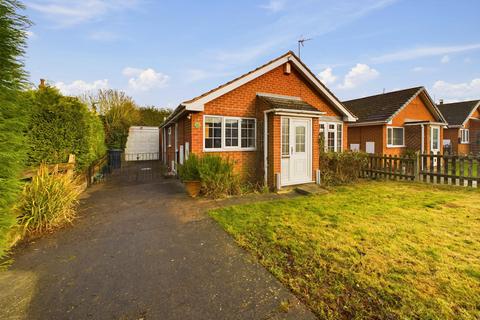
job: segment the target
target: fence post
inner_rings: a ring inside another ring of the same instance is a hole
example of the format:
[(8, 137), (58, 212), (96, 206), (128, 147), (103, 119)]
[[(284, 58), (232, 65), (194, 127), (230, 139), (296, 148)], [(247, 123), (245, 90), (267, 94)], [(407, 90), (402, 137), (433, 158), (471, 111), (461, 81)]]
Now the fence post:
[(67, 173), (70, 174), (73, 172), (75, 163), (75, 156), (74, 154), (70, 154), (68, 159), (68, 163), (71, 164), (73, 164), (72, 167), (67, 169)]
[(416, 181), (420, 181), (420, 170), (421, 162), (420, 164), (421, 159), (420, 152), (417, 151), (415, 154), (414, 163), (414, 180)]

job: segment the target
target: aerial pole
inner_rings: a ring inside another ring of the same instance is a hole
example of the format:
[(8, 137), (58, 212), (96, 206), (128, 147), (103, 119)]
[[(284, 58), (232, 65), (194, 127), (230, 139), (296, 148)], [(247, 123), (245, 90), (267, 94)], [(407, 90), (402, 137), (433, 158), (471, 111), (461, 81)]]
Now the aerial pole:
[(298, 43), (298, 56), (300, 60), (301, 56), (301, 47), (305, 46), (304, 45), (304, 42), (312, 40), (312, 38), (307, 38), (306, 40), (303, 36), (297, 41)]

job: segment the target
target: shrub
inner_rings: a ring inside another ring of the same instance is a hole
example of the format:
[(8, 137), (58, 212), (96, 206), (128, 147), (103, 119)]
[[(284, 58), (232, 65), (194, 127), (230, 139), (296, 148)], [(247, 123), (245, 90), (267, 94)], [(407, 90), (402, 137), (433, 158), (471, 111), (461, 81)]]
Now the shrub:
[(320, 152), (320, 167), (322, 183), (326, 185), (337, 185), (351, 183), (357, 181), (361, 173), (362, 168), (367, 164), (368, 158), (367, 154), (359, 152), (342, 152), (338, 153), (332, 152)]
[(199, 159), (195, 154), (191, 154), (188, 159), (184, 162), (184, 164), (179, 166), (178, 172), (179, 176), (182, 181), (200, 181), (199, 166)]
[(81, 171), (85, 169), (94, 161), (104, 155), (105, 151), (104, 132), (101, 119), (76, 97), (68, 97), (61, 95), (57, 89), (50, 87), (44, 87), (30, 92), (30, 100), (32, 107), (28, 131), (29, 150), (28, 161), (28, 166), (36, 166), (43, 162), (53, 164), (67, 161), (69, 154), (76, 154), (77, 170)]
[(78, 203), (78, 197), (81, 193), (81, 189), (75, 180), (72, 173), (60, 173), (55, 169), (50, 172), (47, 165), (41, 164), (36, 176), (32, 178), (32, 181), (25, 186), (21, 201), (18, 209), (19, 213), (18, 222), (24, 234), (39, 234), (43, 232), (50, 231), (55, 228), (72, 221), (75, 216), (75, 208)]

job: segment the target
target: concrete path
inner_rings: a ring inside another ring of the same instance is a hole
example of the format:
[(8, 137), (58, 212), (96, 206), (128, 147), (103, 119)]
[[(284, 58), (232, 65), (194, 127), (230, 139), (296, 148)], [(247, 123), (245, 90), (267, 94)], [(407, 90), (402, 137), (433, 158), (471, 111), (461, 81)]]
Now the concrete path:
[[(91, 188), (82, 202), (80, 215), (74, 224), (16, 250), (13, 256), (15, 261), (9, 271), (0, 272), (0, 319), (259, 319), (315, 319), (308, 309), (247, 253), (237, 246), (231, 238), (212, 220), (203, 212), (213, 203), (186, 198), (180, 184), (174, 180), (158, 180), (154, 182), (139, 184), (116, 184), (111, 182)], [(281, 302), (288, 302), (289, 308), (281, 308)]]

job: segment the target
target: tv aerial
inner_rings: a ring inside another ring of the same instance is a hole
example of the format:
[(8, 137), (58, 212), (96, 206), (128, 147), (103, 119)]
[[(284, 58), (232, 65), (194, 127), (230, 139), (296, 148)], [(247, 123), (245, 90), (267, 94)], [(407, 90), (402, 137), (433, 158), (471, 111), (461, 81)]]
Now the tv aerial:
[(304, 38), (303, 36), (297, 41), (298, 43), (298, 56), (300, 59), (301, 55), (301, 47), (304, 47), (304, 43), (308, 41), (312, 40), (312, 38)]

